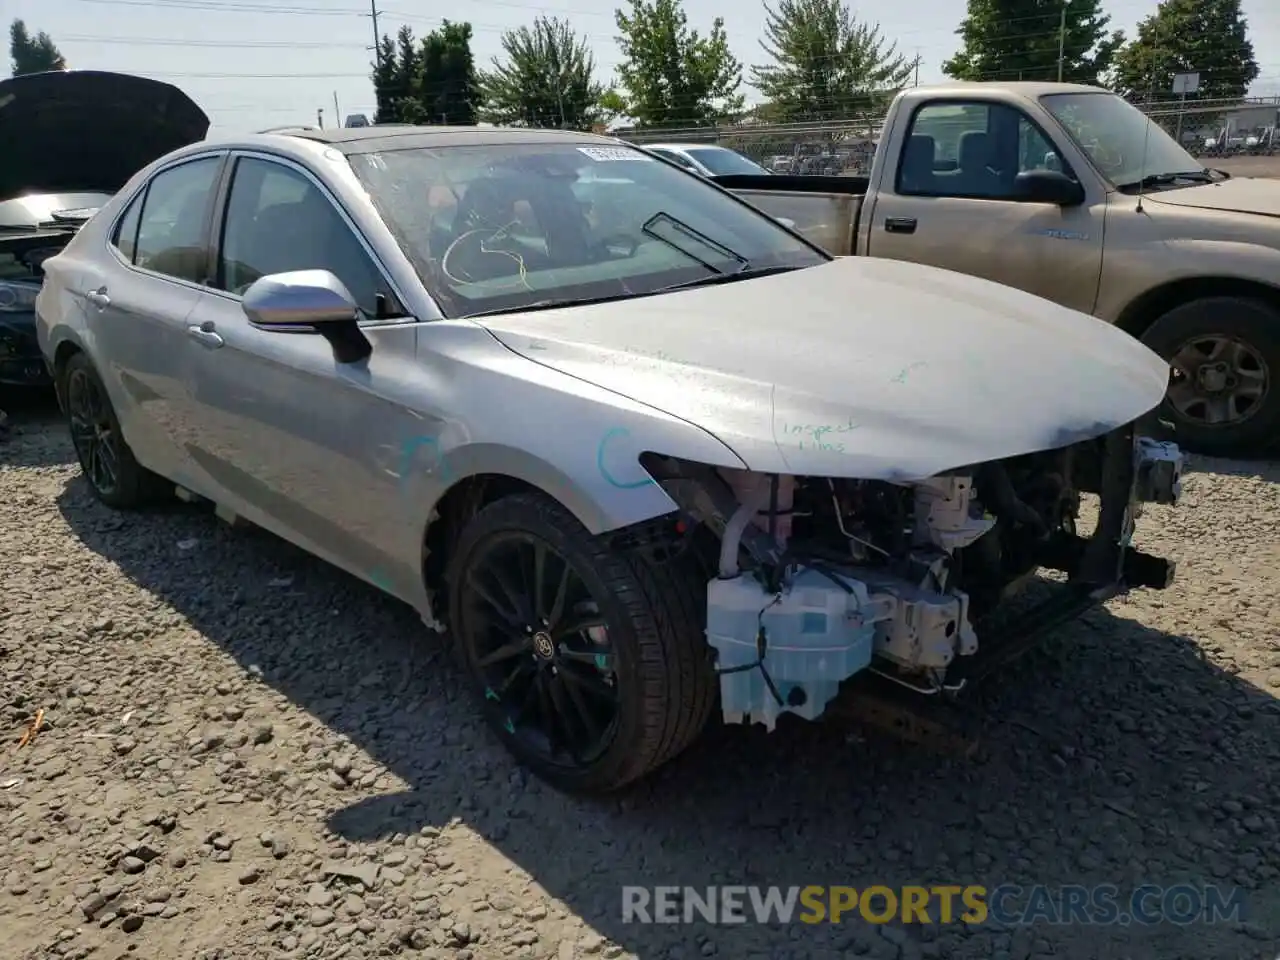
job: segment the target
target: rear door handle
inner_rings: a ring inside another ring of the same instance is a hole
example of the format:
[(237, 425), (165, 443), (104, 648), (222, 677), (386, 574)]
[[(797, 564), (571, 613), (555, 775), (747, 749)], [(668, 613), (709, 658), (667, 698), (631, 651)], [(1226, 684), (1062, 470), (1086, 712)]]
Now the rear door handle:
[(111, 301), (107, 293), (107, 288), (104, 286), (94, 290), (89, 291), (86, 295), (86, 299), (100, 309), (108, 307)]
[(914, 218), (900, 217), (887, 217), (884, 222), (884, 230), (890, 233), (913, 234), (917, 227), (917, 220)]
[(188, 325), (188, 336), (207, 348), (214, 349), (224, 346), (225, 341), (216, 331), (211, 321), (206, 321), (200, 325)]

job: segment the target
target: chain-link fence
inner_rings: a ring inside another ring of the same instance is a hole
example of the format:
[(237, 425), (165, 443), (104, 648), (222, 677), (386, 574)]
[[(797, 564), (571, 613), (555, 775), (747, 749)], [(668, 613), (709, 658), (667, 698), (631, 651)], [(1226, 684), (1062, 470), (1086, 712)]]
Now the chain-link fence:
[[(713, 144), (733, 149), (774, 173), (868, 175), (884, 119), (879, 113), (811, 123), (770, 124), (750, 123), (723, 126), (671, 129), (628, 129), (615, 131), (615, 135), (639, 145), (676, 144)], [(1219, 156), (1237, 153), (1270, 155), (1280, 151), (1280, 135), (1277, 131), (1277, 113), (1280, 109), (1280, 97), (1219, 100), (1156, 100), (1137, 105), (1195, 155)]]

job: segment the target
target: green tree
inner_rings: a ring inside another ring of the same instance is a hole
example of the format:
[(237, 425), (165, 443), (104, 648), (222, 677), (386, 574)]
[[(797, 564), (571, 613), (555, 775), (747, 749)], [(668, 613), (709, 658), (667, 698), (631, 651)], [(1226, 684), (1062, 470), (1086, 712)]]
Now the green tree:
[(396, 122), (399, 118), (399, 110), (398, 101), (404, 94), (397, 96), (398, 68), (397, 45), (389, 36), (383, 36), (379, 42), (375, 52), (376, 61), (373, 65), (372, 79), (377, 106), (376, 110), (375, 123)]
[(609, 124), (616, 120), (627, 116), (628, 106), (624, 97), (616, 88), (611, 86), (603, 91), (598, 100), (598, 123)]
[(23, 20), (15, 19), (10, 26), (10, 45), (11, 69), (13, 76), (50, 71), (59, 71), (67, 69), (67, 62), (46, 32), (39, 32), (34, 37), (29, 33)]
[(1238, 0), (1167, 0), (1159, 4), (1157, 11), (1139, 24), (1136, 38), (1122, 48), (1116, 58), (1114, 84), (1116, 90), (1131, 99), (1166, 98), (1171, 95), (1173, 76), (1178, 73), (1198, 72), (1200, 76), (1199, 96), (1207, 99), (1243, 97), (1260, 72)]
[(478, 78), (471, 46), (473, 33), (471, 24), (455, 22), (444, 19), (440, 27), (427, 34), (422, 46), (422, 66), (419, 99), (423, 117), (413, 122), (452, 125), (474, 125), (477, 120), (477, 109), (479, 105)]
[(603, 89), (593, 78), (595, 63), (586, 39), (577, 37), (564, 20), (539, 16), (530, 28), (525, 26), (504, 33), (501, 42), (506, 55), (505, 64), (494, 58), (492, 71), (480, 72), (479, 87), (483, 118), (488, 122), (529, 126), (589, 130), (598, 116)]
[(849, 117), (851, 113), (879, 108), (910, 78), (916, 62), (898, 54), (896, 44), (886, 43), (878, 26), (859, 22), (842, 0), (780, 0), (775, 9), (766, 2), (765, 38), (760, 44), (774, 62), (766, 66), (752, 66), (753, 83), (770, 102), (772, 116), (783, 122)]
[(626, 104), (626, 113), (643, 126), (684, 126), (709, 124), (738, 116), (746, 99), (739, 93), (742, 82), (742, 66), (729, 49), (722, 17), (714, 20), (708, 37), (690, 29), (680, 0), (629, 0), (629, 11), (614, 11), (619, 35), (616, 39), (625, 61), (618, 68), (620, 92)]
[(378, 44), (372, 77), (377, 105), (376, 123), (396, 122), (413, 123), (423, 122), (423, 112), (420, 100), (422, 69), (422, 54), (417, 40), (408, 26), (401, 26), (394, 41), (385, 35)]
[(961, 49), (943, 65), (943, 72), (956, 79), (1013, 81), (1022, 80), (1052, 81), (1058, 79), (1060, 40), (1062, 57), (1061, 79), (1065, 82), (1099, 84), (1110, 69), (1117, 50), (1124, 41), (1121, 31), (1109, 31), (1110, 17), (1103, 12), (1101, 0), (968, 0), (967, 14), (957, 31), (963, 42)]

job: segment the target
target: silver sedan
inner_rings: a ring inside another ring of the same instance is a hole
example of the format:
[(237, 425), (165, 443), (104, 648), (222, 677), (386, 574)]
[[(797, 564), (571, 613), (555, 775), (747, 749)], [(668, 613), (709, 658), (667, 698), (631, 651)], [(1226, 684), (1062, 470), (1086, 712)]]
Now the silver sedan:
[[(270, 530), (415, 607), (430, 626), (449, 632), (489, 724), (523, 762), (561, 788), (601, 792), (629, 783), (678, 754), (713, 715), (772, 726), (782, 712), (814, 719), (854, 675), (883, 677), (924, 693), (960, 689), (1006, 588), (1041, 565), (1066, 570), (1081, 605), (1130, 586), (1165, 586), (1168, 565), (1129, 549), (1138, 502), (1177, 495), (1177, 448), (1136, 438), (1132, 424), (1161, 403), (1169, 372), (1156, 355), (1115, 328), (1019, 291), (940, 270), (887, 260), (832, 258), (730, 193), (619, 141), (564, 131), (371, 127), (286, 131), (189, 145), (144, 168), (50, 261), (36, 306), (40, 347), (50, 367), (86, 479), (104, 504), (129, 509), (177, 491)], [(1080, 491), (1102, 493), (1102, 520), (1092, 540), (1073, 531)]]

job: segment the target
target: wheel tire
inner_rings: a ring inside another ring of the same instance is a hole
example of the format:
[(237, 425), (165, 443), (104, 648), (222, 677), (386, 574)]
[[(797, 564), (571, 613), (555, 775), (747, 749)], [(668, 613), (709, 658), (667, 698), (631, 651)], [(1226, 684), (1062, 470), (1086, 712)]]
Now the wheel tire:
[[(710, 648), (705, 641), (705, 582), (693, 562), (678, 559), (661, 566), (612, 550), (602, 538), (593, 537), (564, 507), (542, 494), (512, 494), (487, 506), (463, 529), (450, 558), (447, 574), (450, 628), (456, 653), (492, 730), (520, 762), (544, 780), (567, 793), (600, 794), (615, 791), (648, 774), (686, 749), (705, 728), (719, 690)], [(474, 641), (459, 626), (464, 603), (462, 584), (490, 541), (511, 532), (532, 536), (554, 550), (584, 583), (605, 622), (611, 646), (616, 651), (618, 703), (613, 738), (598, 757), (582, 767), (555, 764), (531, 749), (509, 729), (503, 708), (486, 697), (486, 681), (476, 661)]]
[[(104, 384), (87, 356), (77, 352), (67, 362), (61, 374), (59, 389), (64, 401), (65, 414), (85, 479), (95, 496), (107, 506), (118, 509), (134, 509), (162, 500), (173, 487), (167, 481), (139, 464), (125, 440)], [(113, 434), (117, 468), (115, 485), (107, 489), (95, 481), (87, 450), (76, 442), (76, 428), (72, 396), (73, 382), (83, 376), (88, 386), (97, 391), (102, 407), (101, 413), (104, 426)]]
[(1183, 345), (1200, 337), (1227, 336), (1247, 344), (1261, 357), (1266, 366), (1266, 388), (1261, 400), (1247, 418), (1233, 424), (1216, 427), (1190, 420), (1179, 413), (1167, 398), (1159, 409), (1159, 417), (1175, 426), (1169, 437), (1187, 450), (1214, 456), (1244, 457), (1259, 454), (1280, 438), (1280, 311), (1261, 301), (1241, 297), (1222, 296), (1199, 299), (1174, 308), (1155, 321), (1141, 337), (1142, 342), (1169, 361)]

